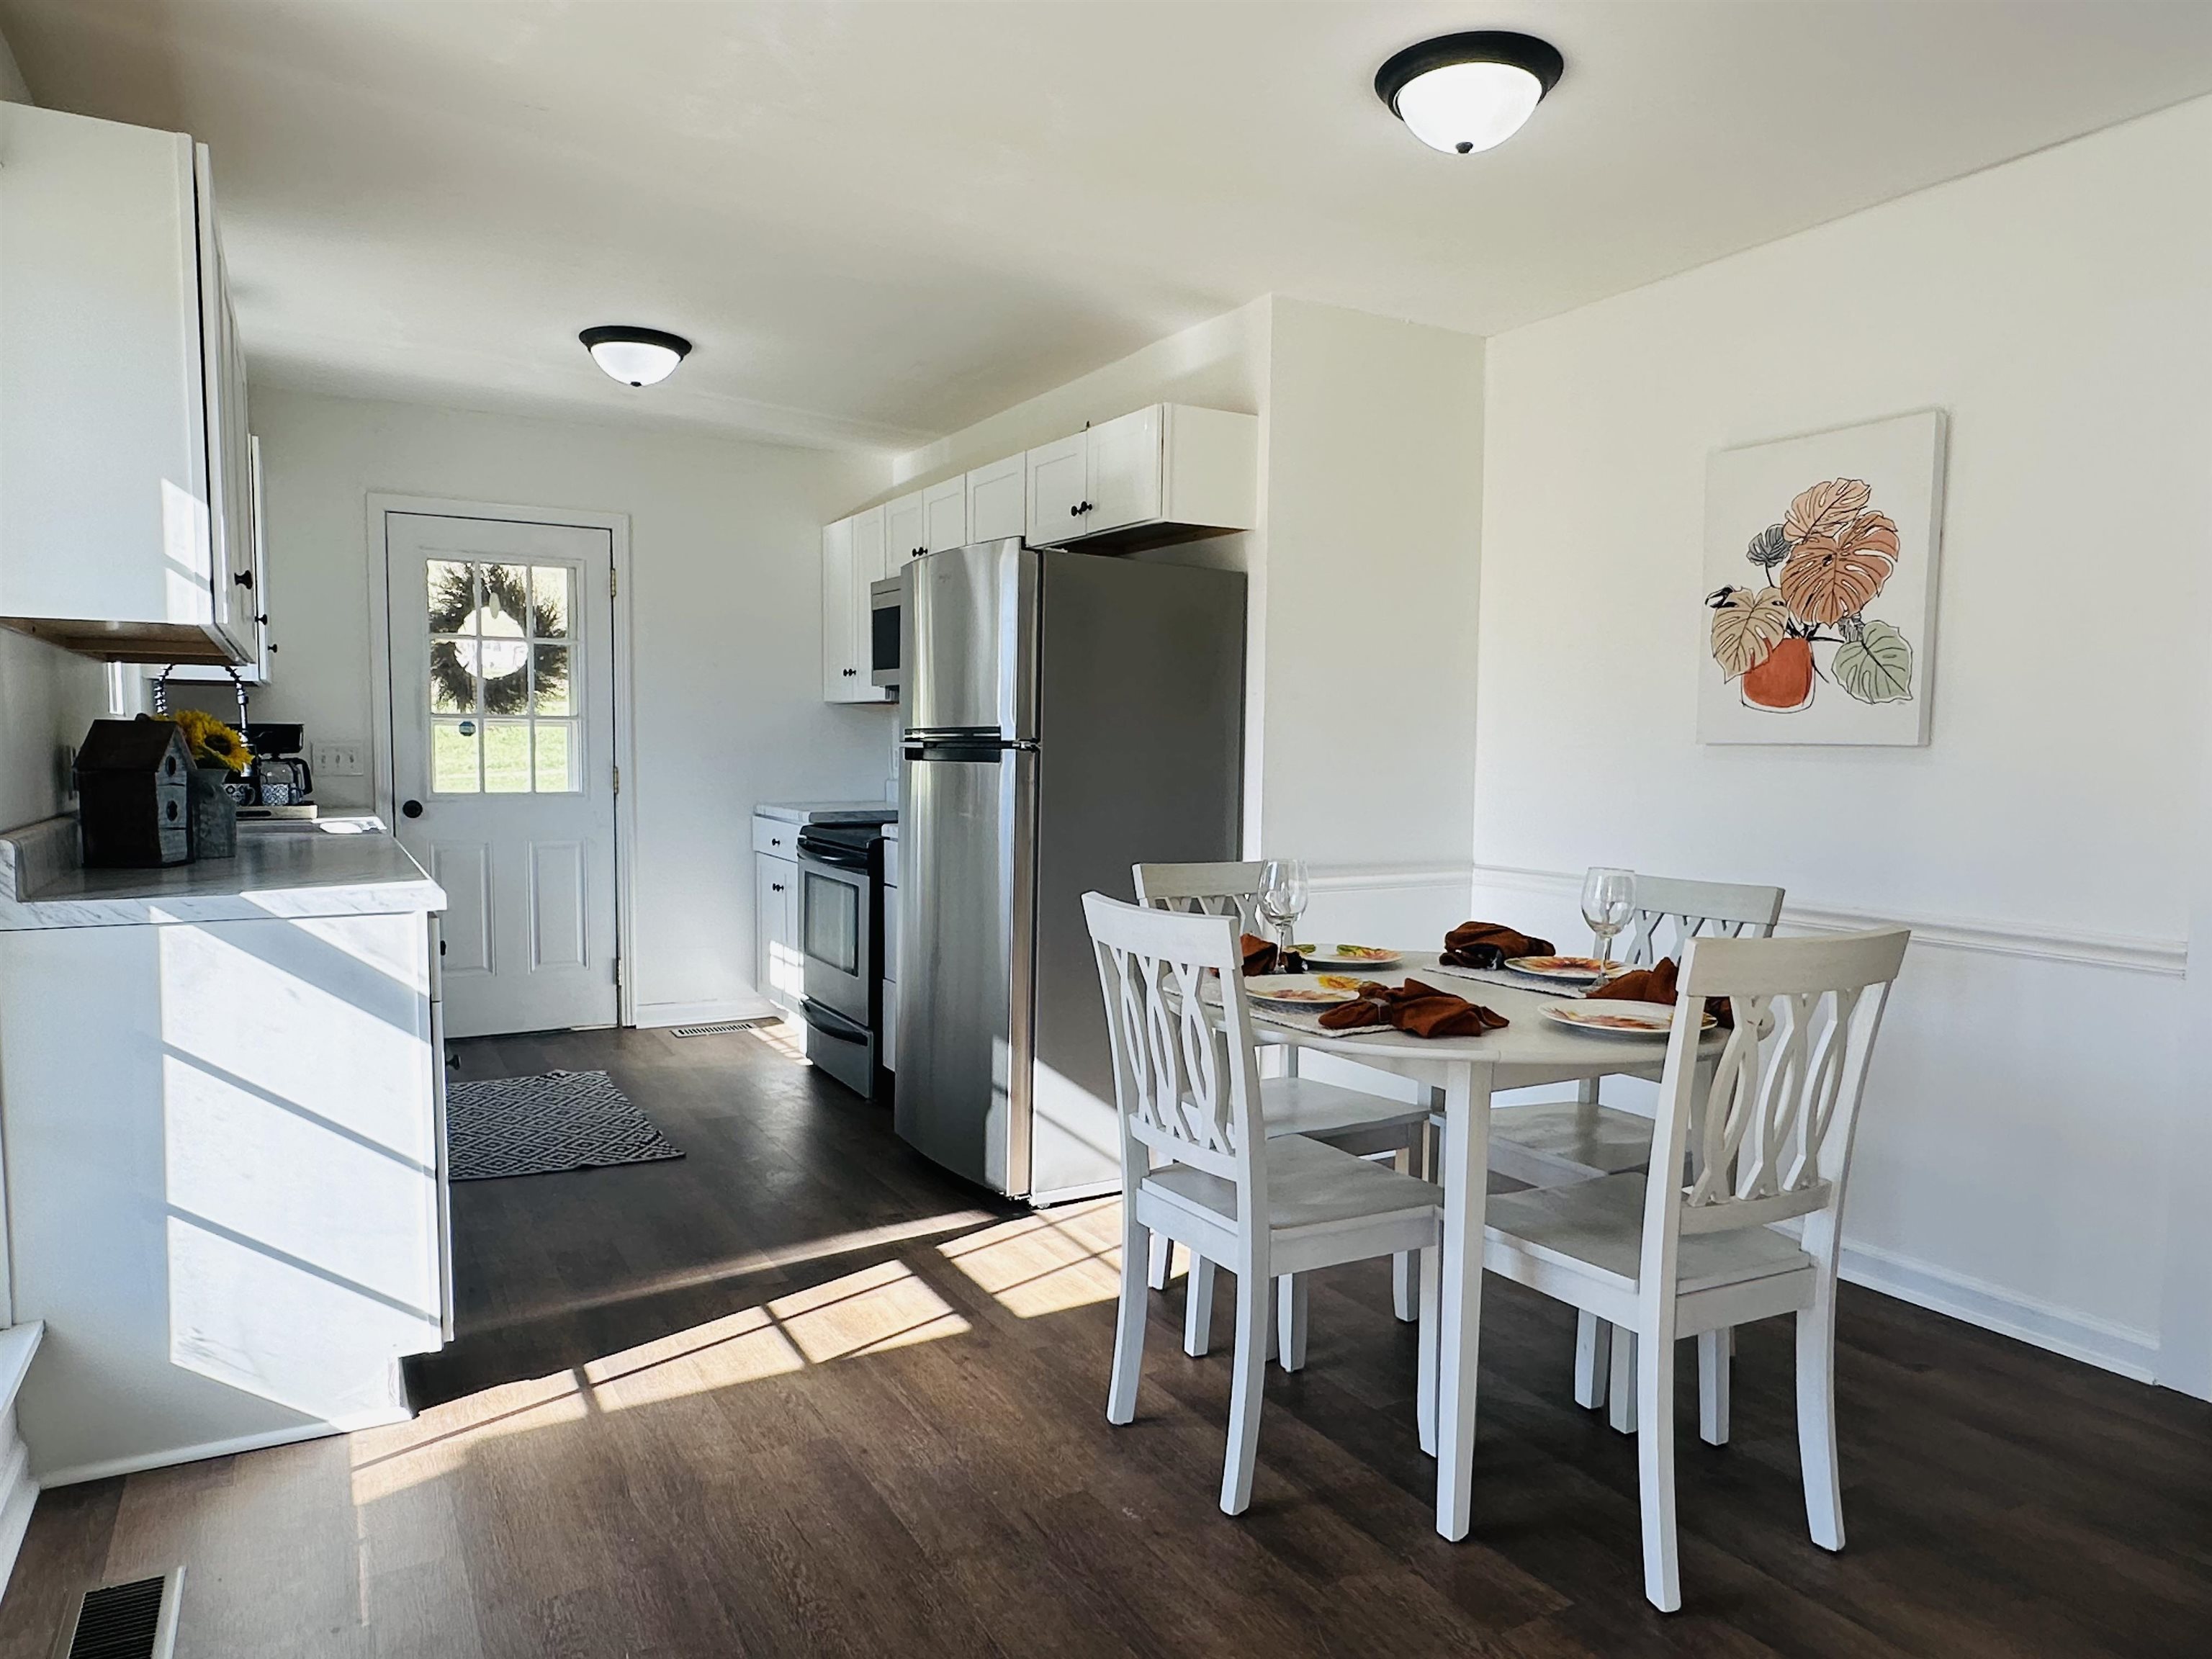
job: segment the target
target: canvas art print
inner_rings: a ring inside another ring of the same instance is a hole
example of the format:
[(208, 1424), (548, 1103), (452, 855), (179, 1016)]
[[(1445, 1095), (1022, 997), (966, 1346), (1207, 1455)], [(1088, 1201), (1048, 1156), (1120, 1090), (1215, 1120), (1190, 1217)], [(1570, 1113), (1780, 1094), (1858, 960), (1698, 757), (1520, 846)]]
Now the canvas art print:
[(1708, 465), (1704, 647), (1700, 661), (1699, 741), (1709, 743), (1917, 744), (1929, 741), (1944, 416), (1929, 410), (1841, 430), (1717, 453)]

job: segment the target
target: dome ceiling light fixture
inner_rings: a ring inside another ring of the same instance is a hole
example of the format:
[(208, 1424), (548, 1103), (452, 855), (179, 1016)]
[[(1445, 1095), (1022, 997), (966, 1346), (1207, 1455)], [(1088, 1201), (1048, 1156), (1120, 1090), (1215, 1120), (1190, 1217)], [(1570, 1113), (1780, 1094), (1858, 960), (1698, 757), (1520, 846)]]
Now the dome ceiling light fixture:
[(1437, 37), (1408, 47), (1389, 58), (1377, 71), (1374, 87), (1378, 96), (1423, 143), (1440, 151), (1465, 155), (1491, 149), (1516, 134), (1563, 75), (1565, 62), (1557, 48), (1534, 36), (1507, 31), (1473, 31)]
[(602, 325), (582, 330), (578, 337), (599, 368), (612, 379), (636, 388), (658, 383), (670, 376), (692, 348), (689, 340), (671, 332), (635, 325)]

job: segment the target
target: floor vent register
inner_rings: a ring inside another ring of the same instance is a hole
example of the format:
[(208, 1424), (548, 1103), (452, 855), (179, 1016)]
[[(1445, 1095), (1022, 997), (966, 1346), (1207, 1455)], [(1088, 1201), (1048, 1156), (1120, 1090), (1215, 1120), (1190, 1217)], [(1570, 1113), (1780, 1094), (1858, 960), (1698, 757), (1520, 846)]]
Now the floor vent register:
[(66, 1645), (58, 1650), (63, 1659), (170, 1659), (175, 1647), (177, 1613), (183, 1571), (181, 1565), (167, 1575), (95, 1589), (84, 1594), (76, 1611)]
[(676, 1037), (684, 1038), (739, 1032), (780, 1023), (780, 1017), (771, 1015), (760, 1018), (675, 1026), (671, 1033)]

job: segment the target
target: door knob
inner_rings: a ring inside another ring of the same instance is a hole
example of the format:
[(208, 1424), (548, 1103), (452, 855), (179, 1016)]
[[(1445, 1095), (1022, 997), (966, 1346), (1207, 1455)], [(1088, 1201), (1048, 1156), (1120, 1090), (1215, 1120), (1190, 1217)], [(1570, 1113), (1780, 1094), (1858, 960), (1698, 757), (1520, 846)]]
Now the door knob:
[(419, 799), (410, 799), (403, 803), (401, 808), (402, 815), (410, 819), (420, 818), (424, 810), (422, 805)]
[(233, 580), (235, 585), (251, 590), (254, 586), (254, 579), (252, 571), (240, 571), (233, 574)]

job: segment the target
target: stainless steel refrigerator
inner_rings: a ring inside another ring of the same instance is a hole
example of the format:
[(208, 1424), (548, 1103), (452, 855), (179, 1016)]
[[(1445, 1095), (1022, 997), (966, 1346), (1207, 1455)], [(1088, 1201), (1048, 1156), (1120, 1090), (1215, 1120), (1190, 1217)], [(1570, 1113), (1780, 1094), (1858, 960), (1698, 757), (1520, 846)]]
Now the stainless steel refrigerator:
[(1136, 861), (1212, 861), (1237, 856), (1241, 805), (1245, 579), (1238, 573), (1024, 546), (1012, 539), (921, 556), (906, 567), (902, 608), (903, 718), (895, 1124), (898, 1134), (943, 1166), (997, 1192), (1045, 1203), (1118, 1186), (1117, 1135), (1101, 992), (1079, 899), (1088, 890), (1128, 896)]

